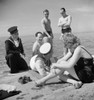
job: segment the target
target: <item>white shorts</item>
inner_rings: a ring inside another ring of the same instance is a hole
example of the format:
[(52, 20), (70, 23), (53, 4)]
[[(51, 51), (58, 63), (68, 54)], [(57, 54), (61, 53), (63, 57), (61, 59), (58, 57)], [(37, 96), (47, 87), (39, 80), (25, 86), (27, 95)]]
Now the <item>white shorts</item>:
[(36, 71), (35, 62), (35, 60), (38, 55), (34, 55), (30, 60), (30, 67), (31, 69)]

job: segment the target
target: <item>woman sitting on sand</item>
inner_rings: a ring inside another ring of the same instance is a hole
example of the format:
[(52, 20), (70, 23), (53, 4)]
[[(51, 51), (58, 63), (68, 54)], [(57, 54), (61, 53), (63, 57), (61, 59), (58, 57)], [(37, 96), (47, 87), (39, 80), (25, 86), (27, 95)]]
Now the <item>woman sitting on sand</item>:
[(39, 49), (39, 54), (36, 55), (31, 58), (30, 63), (30, 68), (35, 71), (36, 71), (42, 76), (46, 76), (50, 69), (49, 68), (47, 64), (47, 62), (52, 56), (52, 52), (51, 54), (52, 49), (51, 51), (52, 47), (51, 44), (47, 42), (43, 44)]
[[(51, 70), (49, 74), (41, 79), (40, 79), (35, 82), (36, 86), (40, 86), (45, 84), (45, 82), (52, 78), (57, 77), (55, 76), (59, 76), (59, 79), (69, 83), (73, 84), (75, 88), (80, 88), (82, 85), (82, 83), (86, 83), (94, 81), (93, 80), (93, 74), (92, 70), (93, 66), (93, 59), (91, 54), (80, 44), (80, 40), (75, 36), (72, 34), (66, 34), (64, 37), (64, 44), (65, 48), (68, 48), (68, 53), (62, 58), (57, 61), (57, 63), (53, 63), (51, 67)], [(68, 71), (69, 73), (69, 75), (64, 75), (64, 73), (63, 75), (64, 71)]]

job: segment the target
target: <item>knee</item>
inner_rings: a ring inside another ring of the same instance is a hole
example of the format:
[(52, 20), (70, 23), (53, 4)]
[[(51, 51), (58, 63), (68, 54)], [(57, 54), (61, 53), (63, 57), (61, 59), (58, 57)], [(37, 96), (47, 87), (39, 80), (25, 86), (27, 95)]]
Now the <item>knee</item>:
[(56, 69), (51, 69), (51, 74), (53, 75), (57, 75)]
[(63, 71), (59, 69), (52, 69), (51, 72), (53, 75), (60, 75)]
[(46, 72), (44, 73), (44, 72), (39, 74), (43, 77), (44, 77), (48, 74)]
[(38, 69), (37, 70), (42, 77), (43, 75), (43, 77), (47, 75), (46, 71), (42, 68)]

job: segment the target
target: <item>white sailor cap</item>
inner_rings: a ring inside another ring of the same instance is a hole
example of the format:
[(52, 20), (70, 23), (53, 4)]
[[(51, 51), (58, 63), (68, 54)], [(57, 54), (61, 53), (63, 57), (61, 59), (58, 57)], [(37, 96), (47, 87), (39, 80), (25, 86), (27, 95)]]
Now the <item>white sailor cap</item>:
[(51, 44), (47, 42), (45, 43), (41, 46), (39, 50), (41, 54), (46, 54), (50, 52), (51, 48)]

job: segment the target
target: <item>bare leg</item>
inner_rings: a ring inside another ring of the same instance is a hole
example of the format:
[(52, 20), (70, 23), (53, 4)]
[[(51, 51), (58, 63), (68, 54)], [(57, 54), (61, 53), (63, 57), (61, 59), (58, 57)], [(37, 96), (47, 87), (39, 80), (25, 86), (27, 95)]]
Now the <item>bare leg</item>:
[[(70, 74), (66, 75), (60, 74), (59, 76), (60, 80), (73, 84), (76, 89), (80, 88), (82, 85), (82, 83), (79, 79), (75, 72), (74, 67), (71, 68), (67, 70), (69, 73)], [(71, 75), (73, 77), (68, 76)], [(78, 79), (80, 81), (77, 81)], [(76, 78), (77, 80), (75, 80)], [(74, 78), (75, 78), (75, 79), (74, 80)]]
[(71, 67), (73, 68), (66, 69), (69, 73), (69, 74), (75, 78), (75, 79), (79, 80), (79, 79), (75, 71), (74, 67)]
[(61, 80), (65, 82), (67, 82), (73, 84), (73, 85), (75, 88), (76, 89), (82, 88), (80, 87), (83, 85), (81, 81), (77, 81), (66, 75), (61, 75), (59, 76), (60, 80)]
[(53, 78), (57, 76), (59, 76), (60, 79), (66, 82), (73, 84), (76, 89), (80, 88), (82, 86), (82, 82), (81, 81), (77, 81), (73, 79), (67, 75), (63, 75), (63, 72), (65, 72), (59, 69), (52, 69), (51, 73), (50, 73), (46, 76), (41, 79), (36, 81), (37, 85), (37, 86), (41, 86), (42, 85), (48, 80)]
[(65, 82), (73, 84), (73, 85), (77, 83), (78, 82), (80, 82), (73, 79), (73, 78), (68, 75), (64, 75), (62, 74), (58, 76), (60, 80), (64, 81)]
[[(35, 82), (39, 85), (42, 85), (43, 84), (47, 81), (55, 77), (59, 76), (60, 79), (66, 82), (73, 84), (75, 87), (75, 88), (79, 88), (82, 84), (82, 82), (81, 81), (77, 81), (65, 75), (65, 77), (63, 74), (65, 70), (64, 69), (60, 70), (62, 69), (52, 69), (50, 73), (48, 75), (37, 81)], [(75, 78), (79, 80), (79, 79), (76, 74), (74, 68), (69, 68), (71, 69), (67, 69), (67, 70), (69, 73), (71, 75)], [(63, 75), (63, 76), (62, 77), (62, 75)]]
[(51, 72), (46, 76), (41, 79), (37, 80), (36, 83), (38, 84), (42, 84), (51, 79), (59, 75), (65, 71), (58, 69), (51, 69)]
[(47, 73), (44, 69), (44, 68), (39, 67), (41, 66), (37, 66), (36, 68), (40, 75), (44, 77), (48, 74)]
[[(37, 81), (38, 84), (40, 84), (44, 83), (49, 80), (55, 77), (60, 76), (60, 78), (63, 74), (65, 70), (61, 69), (63, 70), (57, 69), (52, 69), (50, 73), (48, 75)], [(75, 83), (77, 83), (77, 81), (73, 79), (72, 79), (67, 76), (68, 77), (64, 77), (64, 79), (62, 76), (62, 80), (66, 82), (74, 84)], [(71, 71), (73, 77), (74, 74), (73, 71)], [(75, 77), (74, 77), (74, 78), (78, 79)], [(71, 74), (70, 73), (70, 75), (71, 75)]]

